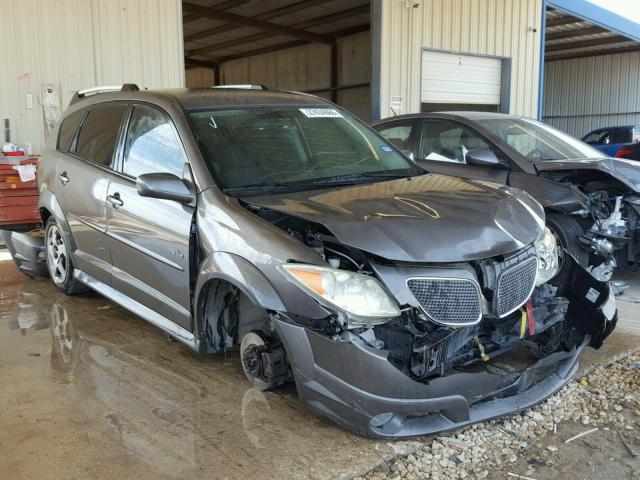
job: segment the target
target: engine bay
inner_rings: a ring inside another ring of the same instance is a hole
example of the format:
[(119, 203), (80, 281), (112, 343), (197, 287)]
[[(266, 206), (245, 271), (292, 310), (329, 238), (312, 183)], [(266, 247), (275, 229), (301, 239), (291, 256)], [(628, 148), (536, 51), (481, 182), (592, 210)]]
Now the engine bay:
[(544, 176), (556, 181), (575, 185), (589, 199), (589, 210), (577, 218), (585, 233), (579, 237), (580, 245), (591, 255), (590, 271), (598, 280), (607, 281), (611, 279), (614, 269), (618, 267), (627, 270), (635, 270), (640, 254), (637, 233), (640, 223), (640, 195), (635, 194), (623, 183), (598, 171), (544, 172)]

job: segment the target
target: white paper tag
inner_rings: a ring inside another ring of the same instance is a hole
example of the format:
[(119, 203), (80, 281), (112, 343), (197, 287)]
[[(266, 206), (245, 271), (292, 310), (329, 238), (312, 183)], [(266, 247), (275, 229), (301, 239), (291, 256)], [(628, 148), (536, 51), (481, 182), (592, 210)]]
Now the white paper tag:
[(586, 294), (586, 299), (593, 303), (597, 300), (600, 294), (599, 293), (596, 289), (592, 288), (590, 288), (588, 292)]
[(28, 182), (36, 180), (36, 169), (34, 165), (28, 164), (30, 165), (19, 165), (13, 166), (14, 170), (18, 171), (21, 182)]
[(337, 110), (328, 108), (302, 108), (298, 109), (308, 118), (342, 118), (342, 116)]

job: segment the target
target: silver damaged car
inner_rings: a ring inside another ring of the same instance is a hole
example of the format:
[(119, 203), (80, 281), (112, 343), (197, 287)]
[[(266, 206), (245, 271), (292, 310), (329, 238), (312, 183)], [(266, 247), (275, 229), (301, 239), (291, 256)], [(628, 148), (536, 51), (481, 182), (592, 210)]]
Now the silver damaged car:
[(394, 146), (345, 110), (318, 97), (296, 93), (224, 88), (192, 90), (141, 91), (133, 84), (114, 91), (78, 91), (63, 118), (54, 146), (43, 156), (39, 172), (40, 209), (46, 229), (44, 246), (50, 278), (58, 289), (71, 295), (91, 288), (137, 314), (202, 355), (237, 349), (247, 378), (258, 389), (271, 389), (291, 380), (308, 408), (359, 434), (381, 438), (417, 435), (452, 429), (528, 408), (558, 390), (576, 372), (578, 357), (587, 346), (598, 347), (615, 326), (618, 311), (608, 285), (593, 278), (568, 254), (558, 257), (558, 242), (544, 225), (544, 211), (527, 193), (493, 183), (430, 174), (403, 156)]

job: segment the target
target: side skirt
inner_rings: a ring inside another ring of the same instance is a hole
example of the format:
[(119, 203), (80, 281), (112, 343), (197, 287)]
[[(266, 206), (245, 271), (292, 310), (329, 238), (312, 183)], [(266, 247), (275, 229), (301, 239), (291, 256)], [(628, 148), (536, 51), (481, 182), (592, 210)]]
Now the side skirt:
[(154, 325), (193, 350), (199, 353), (199, 341), (192, 333), (170, 320), (120, 292), (108, 285), (86, 273), (75, 268), (74, 277), (93, 290), (108, 298), (124, 308), (141, 317), (145, 320)]

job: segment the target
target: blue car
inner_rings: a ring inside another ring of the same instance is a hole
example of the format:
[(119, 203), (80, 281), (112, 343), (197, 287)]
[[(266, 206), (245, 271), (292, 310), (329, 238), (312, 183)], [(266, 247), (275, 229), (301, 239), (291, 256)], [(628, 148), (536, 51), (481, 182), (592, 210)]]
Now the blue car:
[(640, 141), (640, 125), (622, 126), (600, 128), (592, 131), (583, 137), (582, 140), (611, 157), (616, 157), (619, 151), (623, 148), (627, 147)]

